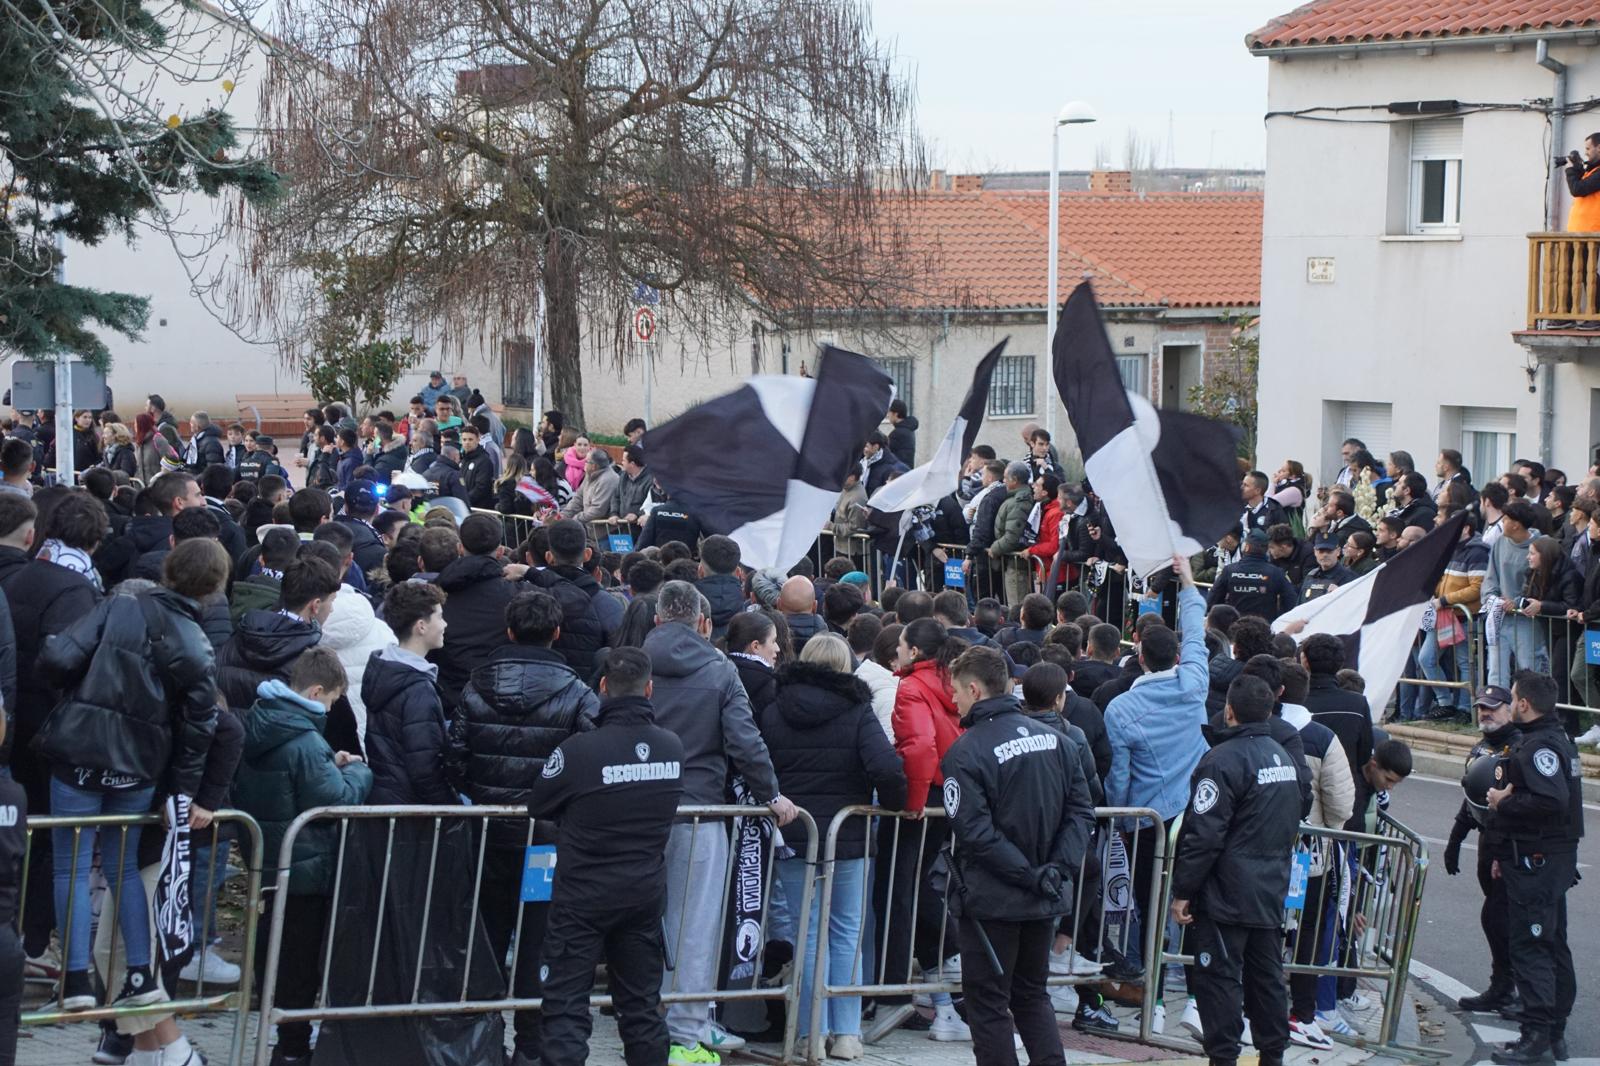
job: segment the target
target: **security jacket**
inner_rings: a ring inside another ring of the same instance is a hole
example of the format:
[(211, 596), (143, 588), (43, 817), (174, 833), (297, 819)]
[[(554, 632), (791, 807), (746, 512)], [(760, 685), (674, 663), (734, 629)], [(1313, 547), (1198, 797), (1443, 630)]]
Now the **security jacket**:
[[(1075, 752), (1058, 731), (1028, 718), (1015, 698), (1003, 695), (976, 703), (963, 721), (966, 731), (949, 747), (942, 760), (944, 806), (953, 831), (955, 864), (949, 901), (952, 914), (977, 919), (1023, 922), (1067, 913), (1072, 907), (1073, 889), (1094, 824), (1094, 810), (1089, 787)], [(1052, 899), (1039, 888), (1044, 867), (1053, 866), (1060, 875), (1060, 894)]]
[(1299, 773), (1292, 758), (1271, 736), (1268, 722), (1241, 724), (1215, 733), (1216, 744), (1201, 759), (1191, 778), (1191, 799), (1178, 838), (1172, 898), (1192, 901), (1193, 912), (1224, 924), (1276, 929), (1281, 925), (1290, 872), (1291, 853), (1298, 833), (1301, 809)]
[(1505, 780), (1513, 789), (1489, 814), (1488, 828), (1504, 835), (1514, 857), (1544, 853), (1573, 854), (1584, 830), (1581, 783), (1581, 766), (1576, 749), (1556, 715), (1545, 715), (1532, 722), (1519, 723), (1521, 734), (1507, 753)]
[(528, 797), (528, 809), (535, 819), (558, 819), (556, 878), (551, 903), (588, 911), (615, 909), (625, 901), (642, 902), (665, 892), (665, 850), (683, 790), (684, 747), (675, 734), (655, 724), (652, 704), (641, 696), (611, 699), (602, 706), (597, 730), (575, 734), (560, 744), (548, 758)]

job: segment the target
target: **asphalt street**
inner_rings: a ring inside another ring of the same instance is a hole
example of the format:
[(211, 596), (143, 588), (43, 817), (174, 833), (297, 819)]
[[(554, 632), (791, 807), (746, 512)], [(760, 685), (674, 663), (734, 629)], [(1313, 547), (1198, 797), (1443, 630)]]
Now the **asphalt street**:
[[(1443, 850), (1462, 796), (1458, 782), (1415, 774), (1396, 791), (1391, 813), (1429, 842), (1430, 862), (1414, 959), (1423, 966), (1413, 968), (1413, 986), (1428, 991), (1453, 1010), (1464, 985), (1477, 993), (1487, 987), (1490, 961), (1479, 923), (1481, 895), (1475, 873), (1474, 836), (1463, 846), (1460, 875), (1449, 877), (1443, 868)], [(1600, 1027), (1582, 1024), (1586, 1003), (1592, 1005), (1600, 988), (1600, 870), (1595, 866), (1600, 840), (1600, 805), (1585, 804), (1586, 837), (1579, 854), (1582, 881), (1568, 893), (1568, 934), (1577, 976), (1578, 1004), (1567, 1038), (1574, 1058), (1600, 1058)], [(1493, 1015), (1457, 1015), (1485, 1048), (1500, 1037), (1496, 1030), (1514, 1031), (1516, 1025)]]

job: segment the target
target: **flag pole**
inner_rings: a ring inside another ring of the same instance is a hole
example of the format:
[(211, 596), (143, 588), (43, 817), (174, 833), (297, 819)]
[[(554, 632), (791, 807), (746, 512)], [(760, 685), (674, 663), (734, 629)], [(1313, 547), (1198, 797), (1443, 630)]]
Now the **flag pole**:
[(896, 549), (893, 557), (889, 576), (890, 580), (897, 580), (897, 576), (898, 564), (906, 535), (906, 531), (902, 530), (898, 539)]

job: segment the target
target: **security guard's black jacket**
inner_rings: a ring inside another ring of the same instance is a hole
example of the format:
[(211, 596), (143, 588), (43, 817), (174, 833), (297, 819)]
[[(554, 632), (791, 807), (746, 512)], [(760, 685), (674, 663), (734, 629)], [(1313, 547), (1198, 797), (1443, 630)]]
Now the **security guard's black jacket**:
[(1492, 810), (1488, 820), (1488, 829), (1505, 835), (1516, 858), (1518, 853), (1574, 853), (1584, 832), (1580, 768), (1576, 749), (1556, 715), (1545, 715), (1531, 722), (1518, 723), (1522, 735), (1512, 744), (1506, 760), (1506, 783), (1514, 787)]
[(528, 804), (531, 817), (559, 819), (556, 877), (551, 902), (586, 910), (605, 910), (622, 901), (639, 902), (651, 891), (664, 892), (665, 849), (682, 792), (683, 746), (675, 734), (654, 724), (652, 704), (642, 697), (620, 697), (602, 705), (596, 730), (567, 738), (546, 761), (541, 775), (534, 783)]
[(1268, 722), (1244, 723), (1212, 734), (1213, 747), (1202, 757), (1191, 777), (1191, 801), (1184, 815), (1177, 846), (1172, 898), (1191, 900), (1193, 911), (1225, 924), (1276, 928), (1281, 925), (1289, 878), (1290, 857), (1300, 825), (1300, 776), (1292, 758), (1271, 736)]
[[(940, 763), (945, 780), (943, 800), (955, 840), (954, 854), (958, 873), (951, 896), (951, 913), (969, 918), (1023, 922), (1067, 913), (1073, 906), (1073, 888), (1095, 821), (1088, 782), (1074, 753), (1058, 731), (1027, 718), (1015, 697), (1003, 696), (977, 702), (962, 722), (967, 731), (949, 748)], [(1049, 898), (1038, 887), (1045, 866), (1054, 866), (1062, 878), (1059, 898)]]

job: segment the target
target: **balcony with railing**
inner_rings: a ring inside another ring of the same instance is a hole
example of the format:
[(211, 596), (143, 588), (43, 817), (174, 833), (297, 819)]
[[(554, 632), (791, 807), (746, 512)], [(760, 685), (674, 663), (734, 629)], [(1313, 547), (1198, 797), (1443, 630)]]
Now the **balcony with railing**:
[(1529, 234), (1527, 328), (1513, 332), (1513, 338), (1541, 362), (1573, 362), (1600, 352), (1600, 233), (1539, 232)]

